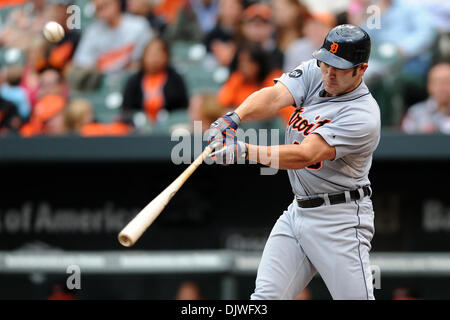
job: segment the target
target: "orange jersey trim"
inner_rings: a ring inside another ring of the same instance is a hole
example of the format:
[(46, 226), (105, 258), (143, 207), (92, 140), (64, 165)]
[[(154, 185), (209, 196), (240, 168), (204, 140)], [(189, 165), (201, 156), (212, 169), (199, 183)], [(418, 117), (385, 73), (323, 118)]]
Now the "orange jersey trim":
[(97, 63), (97, 67), (99, 71), (104, 72), (108, 71), (122, 64), (126, 64), (131, 61), (131, 56), (134, 48), (134, 44), (128, 44), (118, 48), (110, 51), (103, 54), (98, 58)]
[(143, 77), (142, 81), (143, 95), (144, 99), (143, 104), (147, 115), (151, 121), (156, 121), (159, 111), (163, 108), (165, 103), (165, 99), (163, 91), (164, 86), (167, 81), (167, 72), (162, 72), (152, 75), (147, 75)]

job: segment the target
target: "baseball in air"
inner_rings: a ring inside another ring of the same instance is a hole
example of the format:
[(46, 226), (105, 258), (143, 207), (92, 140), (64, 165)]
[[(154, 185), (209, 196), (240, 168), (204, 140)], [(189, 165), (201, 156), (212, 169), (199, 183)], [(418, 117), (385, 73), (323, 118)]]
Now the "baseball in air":
[(65, 33), (64, 28), (58, 23), (54, 21), (51, 21), (46, 23), (43, 29), (43, 33), (45, 38), (50, 42), (54, 43), (58, 42), (64, 37)]

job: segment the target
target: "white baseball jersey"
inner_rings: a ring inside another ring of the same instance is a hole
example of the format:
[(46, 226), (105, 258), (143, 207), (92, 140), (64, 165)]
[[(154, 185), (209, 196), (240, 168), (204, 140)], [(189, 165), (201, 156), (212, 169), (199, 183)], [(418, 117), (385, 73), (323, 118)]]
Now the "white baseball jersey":
[(359, 188), (370, 183), (368, 176), (372, 161), (372, 155), (378, 145), (380, 137), (380, 113), (378, 104), (372, 96), (364, 82), (351, 92), (335, 97), (325, 97), (320, 68), (316, 65), (316, 60), (312, 59), (301, 64), (294, 71), (284, 74), (274, 81), (279, 81), (285, 85), (293, 96), (297, 110), (290, 118), (286, 131), (285, 144), (300, 144), (306, 136), (314, 132), (321, 135), (328, 144), (336, 148), (336, 156), (334, 160), (321, 162), (303, 169), (295, 170), (287, 170), (293, 191), (296, 196), (309, 196), (317, 194), (340, 192)]
[[(266, 243), (258, 269), (254, 292), (250, 299), (294, 299), (300, 291), (304, 289), (316, 273), (320, 274), (333, 299), (374, 299), (372, 279), (369, 256), (374, 229), (374, 213), (372, 203), (368, 195), (359, 199), (333, 205), (325, 202), (321, 207), (301, 208), (295, 198), (291, 204), (277, 220)], [(289, 178), (296, 198), (355, 189), (369, 184), (368, 173), (371, 165), (372, 155), (379, 142), (380, 134), (380, 114), (378, 106), (363, 81), (354, 91), (335, 97), (324, 97), (324, 88), (322, 83), (321, 72), (314, 59), (303, 63), (292, 72), (284, 74), (277, 80), (283, 83), (294, 97), (297, 110), (291, 117), (286, 130), (286, 144), (301, 143), (307, 135), (314, 133), (320, 134), (330, 146), (336, 146), (336, 156), (334, 160), (326, 161), (298, 170), (288, 170)]]

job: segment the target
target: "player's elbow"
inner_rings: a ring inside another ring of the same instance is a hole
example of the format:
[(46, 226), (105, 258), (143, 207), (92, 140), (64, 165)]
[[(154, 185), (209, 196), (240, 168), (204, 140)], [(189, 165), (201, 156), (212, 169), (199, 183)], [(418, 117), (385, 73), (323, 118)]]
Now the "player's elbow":
[(306, 148), (302, 148), (299, 146), (295, 152), (291, 153), (285, 154), (285, 156), (280, 159), (280, 163), (279, 168), (282, 169), (295, 170), (302, 169), (313, 163), (314, 163), (315, 156), (307, 152)]
[(302, 157), (297, 160), (293, 165), (293, 169), (295, 170), (302, 169), (309, 166), (317, 163), (320, 162), (319, 157), (307, 156), (306, 157)]
[(334, 159), (336, 155), (335, 147), (321, 148), (313, 148), (308, 145), (303, 146), (299, 146), (298, 151), (297, 158), (295, 162), (293, 162), (292, 166), (295, 170), (304, 168), (313, 165), (315, 165), (323, 161), (330, 160)]

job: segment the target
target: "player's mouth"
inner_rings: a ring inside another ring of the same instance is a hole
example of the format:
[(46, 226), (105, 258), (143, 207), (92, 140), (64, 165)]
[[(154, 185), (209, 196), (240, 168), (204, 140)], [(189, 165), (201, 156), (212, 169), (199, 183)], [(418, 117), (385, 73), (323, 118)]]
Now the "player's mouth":
[(327, 80), (326, 83), (327, 86), (332, 87), (336, 86), (339, 84), (335, 81), (333, 81)]

